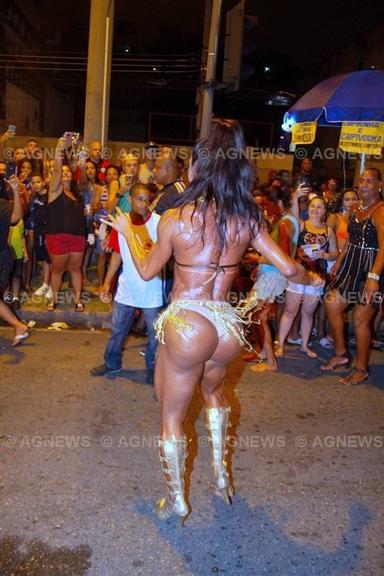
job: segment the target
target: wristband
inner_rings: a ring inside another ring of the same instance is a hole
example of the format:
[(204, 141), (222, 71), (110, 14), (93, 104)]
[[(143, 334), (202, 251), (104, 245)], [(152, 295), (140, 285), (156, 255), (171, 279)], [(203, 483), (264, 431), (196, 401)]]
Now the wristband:
[(380, 275), (370, 272), (368, 272), (367, 276), (368, 278), (373, 280), (378, 281), (380, 280)]

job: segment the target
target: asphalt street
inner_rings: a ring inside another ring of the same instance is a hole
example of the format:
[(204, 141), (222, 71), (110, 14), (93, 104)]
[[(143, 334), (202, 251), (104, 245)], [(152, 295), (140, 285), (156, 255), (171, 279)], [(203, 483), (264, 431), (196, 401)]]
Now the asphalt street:
[[(384, 573), (383, 536), (384, 421), (384, 351), (374, 351), (372, 359), (372, 376), (368, 383), (350, 389), (337, 384), (337, 373), (320, 374), (320, 360), (311, 360), (292, 347), (276, 374), (254, 375), (240, 357), (230, 368), (225, 388), (232, 410), (230, 436), (230, 467), (236, 491), (231, 509), (212, 490), (209, 444), (205, 427), (200, 396), (197, 391), (186, 426), (189, 443), (187, 494), (193, 511), (181, 530), (173, 520), (163, 523), (154, 514), (154, 503), (165, 492), (157, 450), (159, 411), (153, 388), (145, 383), (144, 361), (139, 352), (145, 340), (131, 337), (124, 354), (124, 373), (113, 379), (89, 377), (89, 368), (101, 363), (108, 332), (88, 331), (37, 331), (17, 349), (9, 347), (11, 330), (0, 329), (0, 576), (208, 576), (216, 573), (228, 576), (332, 576), (347, 575), (376, 576)], [(330, 352), (321, 351), (324, 360)]]

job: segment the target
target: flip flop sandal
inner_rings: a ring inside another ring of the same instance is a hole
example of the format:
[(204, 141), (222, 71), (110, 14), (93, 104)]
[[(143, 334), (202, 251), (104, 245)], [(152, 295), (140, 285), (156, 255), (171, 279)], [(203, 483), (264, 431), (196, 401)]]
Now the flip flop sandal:
[(75, 311), (78, 312), (84, 312), (85, 308), (84, 304), (80, 302), (81, 303), (76, 303), (75, 306)]
[(300, 352), (304, 354), (308, 357), (312, 359), (316, 359), (318, 357), (316, 353), (314, 351), (308, 350), (300, 349)]
[(274, 347), (274, 354), (276, 358), (283, 358), (285, 354), (285, 352), (284, 347), (278, 345)]
[(15, 347), (21, 344), (21, 342), (30, 336), (32, 332), (32, 331), (28, 329), (23, 333), (19, 334), (15, 336), (13, 341), (12, 343), (12, 347)]
[(48, 304), (46, 306), (46, 310), (49, 312), (51, 312), (55, 311), (56, 308), (56, 304), (53, 302), (48, 302)]
[[(341, 367), (345, 366), (345, 367), (349, 365), (351, 361), (351, 357), (349, 353), (347, 352), (346, 352), (342, 354), (335, 354), (324, 364), (320, 367), (321, 371), (326, 372), (333, 371)], [(341, 362), (337, 361), (339, 360), (344, 360)]]
[[(365, 381), (370, 377), (370, 371), (356, 368), (349, 375), (344, 378), (342, 378), (338, 379), (339, 383), (345, 386), (355, 386), (361, 384)], [(358, 378), (357, 374), (361, 374), (363, 376), (360, 378)]]
[(270, 371), (273, 372), (277, 370), (278, 369), (271, 369), (266, 362), (262, 362), (260, 363), (255, 365), (250, 368), (251, 371), (257, 373), (261, 373)]

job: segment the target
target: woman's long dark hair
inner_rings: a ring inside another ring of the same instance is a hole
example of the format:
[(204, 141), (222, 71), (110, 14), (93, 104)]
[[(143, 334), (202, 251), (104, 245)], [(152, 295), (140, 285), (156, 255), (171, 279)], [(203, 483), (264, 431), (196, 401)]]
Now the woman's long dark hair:
[(64, 166), (69, 168), (72, 174), (72, 179), (70, 185), (70, 191), (76, 199), (78, 201), (83, 201), (78, 184), (76, 180), (76, 176), (71, 167), (67, 162), (63, 162), (62, 167), (63, 168)]
[(257, 235), (262, 217), (261, 212), (254, 200), (252, 193), (254, 186), (254, 169), (247, 158), (245, 140), (241, 126), (236, 120), (218, 119), (212, 120), (212, 128), (209, 136), (197, 142), (192, 151), (192, 167), (194, 178), (187, 190), (182, 195), (176, 206), (181, 207), (181, 213), (187, 204), (194, 204), (192, 218), (197, 209), (204, 216), (200, 235), (204, 244), (204, 239), (206, 223), (206, 214), (209, 207), (214, 205), (220, 249), (227, 248), (227, 239), (230, 219), (234, 219), (237, 223), (237, 241), (240, 237), (240, 230), (247, 227), (253, 236)]

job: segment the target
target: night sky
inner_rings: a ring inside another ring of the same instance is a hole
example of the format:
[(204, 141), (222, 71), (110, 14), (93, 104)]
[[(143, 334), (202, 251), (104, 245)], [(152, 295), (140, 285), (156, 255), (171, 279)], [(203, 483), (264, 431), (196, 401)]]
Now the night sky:
[[(376, 0), (325, 0), (313, 2), (307, 0), (269, 1), (247, 0), (246, 12), (258, 17), (258, 26), (249, 34), (256, 47), (244, 60), (254, 68), (254, 74), (242, 83), (240, 92), (231, 94), (217, 93), (214, 110), (219, 114), (229, 115), (250, 121), (263, 119), (268, 122), (280, 122), (284, 109), (265, 105), (266, 97), (281, 90), (299, 96), (321, 79), (322, 67), (329, 57), (354, 39), (363, 45), (372, 26), (384, 20), (384, 3)], [(191, 115), (195, 114), (195, 97), (198, 84), (204, 17), (205, 0), (164, 0), (137, 2), (115, 0), (114, 58), (132, 58), (138, 55), (147, 55), (147, 60), (160, 55), (187, 55), (190, 60), (190, 74), (183, 76), (171, 75), (168, 70), (157, 69), (153, 74), (116, 72), (116, 63), (112, 69), (110, 135), (112, 139), (146, 140), (151, 134), (148, 119), (150, 112)], [(33, 15), (42, 39), (42, 52), (87, 56), (90, 1), (84, 0), (40, 0), (41, 9)], [(82, 72), (67, 72), (60, 74), (60, 89), (66, 91), (76, 105), (76, 123), (81, 127), (83, 120), (86, 70)], [(180, 118), (180, 127), (174, 126), (176, 139), (179, 127), (184, 140), (188, 139), (188, 118)], [(223, 0), (222, 31), (225, 27), (225, 12), (236, 4), (237, 0)], [(162, 131), (162, 123), (169, 127), (169, 121), (152, 117), (152, 128)], [(218, 79), (220, 80), (222, 65), (220, 60), (218, 67)], [(364, 67), (377, 64), (373, 62), (361, 62)], [(222, 56), (223, 42), (218, 56)]]

